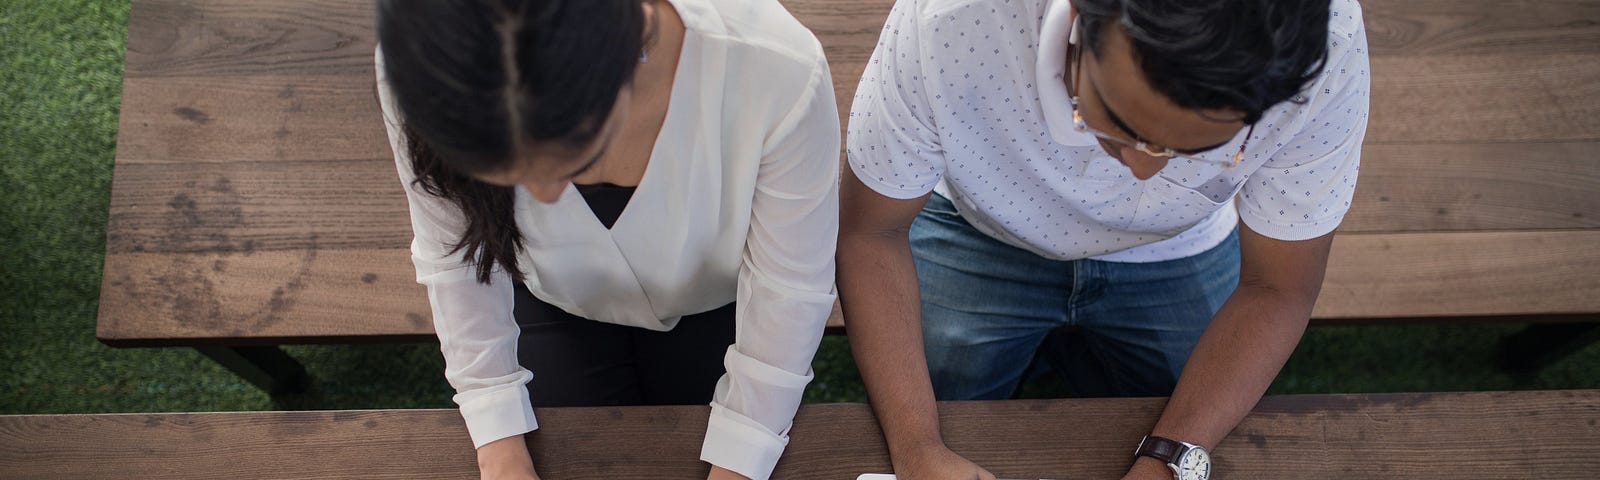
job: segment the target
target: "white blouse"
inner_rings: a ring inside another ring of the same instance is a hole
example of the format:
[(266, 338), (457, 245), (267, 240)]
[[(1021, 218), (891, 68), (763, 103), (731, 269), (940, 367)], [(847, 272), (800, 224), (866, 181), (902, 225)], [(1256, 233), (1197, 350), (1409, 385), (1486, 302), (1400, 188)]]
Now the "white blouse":
[[(736, 341), (725, 354), (726, 375), (717, 383), (701, 459), (758, 480), (768, 477), (784, 448), (834, 299), (834, 256), (837, 231), (840, 135), (830, 73), (819, 42), (774, 0), (669, 0), (688, 26), (666, 116), (641, 182), (612, 229), (602, 226), (575, 188), (567, 188), (555, 204), (541, 204), (517, 186), (514, 216), (526, 243), (517, 263), (527, 274), (526, 285), (537, 298), (584, 318), (659, 331), (672, 330), (681, 316), (704, 312), (737, 300)], [(475, 446), (537, 429), (525, 384), (538, 373), (520, 368), (516, 352), (519, 329), (512, 316), (514, 282), (500, 270), (487, 285), (476, 282), (475, 269), (461, 254), (448, 254), (466, 223), (456, 206), (417, 189), (379, 52), (379, 93), (399, 176), (406, 189), (415, 236), (411, 246), (418, 282), (427, 285), (435, 326), (446, 361), (446, 375)]]

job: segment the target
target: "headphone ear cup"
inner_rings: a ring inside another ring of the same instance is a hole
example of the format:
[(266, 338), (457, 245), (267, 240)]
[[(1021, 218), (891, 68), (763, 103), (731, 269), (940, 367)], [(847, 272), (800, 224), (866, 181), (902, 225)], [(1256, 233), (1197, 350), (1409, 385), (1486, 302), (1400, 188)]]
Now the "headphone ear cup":
[(1068, 41), (1069, 45), (1078, 45), (1080, 37), (1081, 17), (1076, 17), (1073, 21), (1072, 25), (1069, 31), (1069, 36)]

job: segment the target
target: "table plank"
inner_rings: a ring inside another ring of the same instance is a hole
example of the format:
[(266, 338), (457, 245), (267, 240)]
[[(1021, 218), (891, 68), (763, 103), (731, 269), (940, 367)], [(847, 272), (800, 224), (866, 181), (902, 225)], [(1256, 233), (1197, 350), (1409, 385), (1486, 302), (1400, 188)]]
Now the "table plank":
[(1600, 151), (1600, 142), (1526, 144), (1516, 143), (1478, 144), (1366, 144), (1357, 190), (1339, 233), (1384, 233), (1446, 231), (1562, 229), (1600, 229), (1600, 164), (1593, 152)]
[[(1600, 390), (1473, 393), (1267, 396), (1215, 452), (1218, 473), (1229, 478), (1583, 478), (1600, 449), (1593, 441), (1600, 432)], [(159, 476), (163, 478), (476, 478), (474, 457), (461, 418), (452, 410), (352, 411), (0, 416), (0, 467), (8, 478), (117, 478)], [(1131, 462), (1131, 446), (1155, 423), (1164, 399), (1075, 399), (940, 403), (941, 428), (951, 447), (1001, 476), (1015, 478), (1116, 478)], [(540, 409), (541, 430), (528, 437), (542, 476), (554, 480), (586, 478), (702, 478), (707, 467), (697, 460), (708, 408), (695, 406)], [(858, 473), (890, 471), (886, 448), (868, 407), (863, 404), (802, 405), (788, 449), (773, 478), (852, 478)]]
[(1337, 236), (1322, 290), (1312, 316), (1319, 319), (1517, 315), (1590, 313), (1600, 312), (1600, 255), (1600, 230), (1571, 231), (1439, 233), (1425, 233)]
[[(1508, 13), (1502, 3), (1368, 1), (1367, 21), (1373, 25), (1373, 112), (1369, 143), (1597, 140), (1600, 133), (1600, 105), (1592, 101), (1600, 90), (1600, 30), (1600, 10), (1591, 2), (1525, 2), (1525, 9)], [(123, 111), (165, 115), (187, 107), (219, 119), (204, 109), (188, 106), (195, 91), (248, 93), (248, 89), (228, 85), (229, 77), (294, 76), (278, 86), (318, 82), (311, 77), (334, 76), (360, 85), (372, 78), (370, 8), (366, 3), (341, 0), (239, 2), (235, 0), (148, 0), (135, 6), (131, 24)], [(785, 2), (818, 35), (830, 57), (841, 114), (848, 112), (855, 87), (891, 1), (793, 0)], [(303, 96), (303, 105), (318, 112), (364, 113), (374, 119), (375, 105), (350, 105), (351, 98), (365, 102), (371, 95), (345, 96), (328, 106)], [(265, 117), (283, 108), (283, 99), (240, 98), (239, 109)], [(252, 130), (269, 134), (281, 131), (281, 122), (268, 117)], [(205, 80), (205, 89), (138, 79)], [(343, 128), (370, 131), (373, 122), (344, 122)], [(361, 139), (363, 135), (332, 135), (340, 131), (315, 130), (319, 134)]]
[(266, 251), (227, 253), (203, 252), (174, 254), (128, 253), (107, 256), (96, 335), (103, 342), (115, 346), (264, 345), (315, 343), (379, 343), (436, 341), (425, 287), (416, 283), (408, 249), (325, 250), (314, 245), (301, 251)]
[(1553, 53), (1600, 53), (1600, 24), (1591, 21), (1600, 17), (1600, 3), (1592, 0), (1514, 0), (1495, 2), (1448, 0), (1365, 0), (1360, 2), (1365, 17), (1371, 51), (1376, 56), (1476, 55), (1491, 53), (1542, 55)]
[[(1392, 324), (1471, 321), (1473, 317), (1488, 321), (1592, 322), (1594, 312), (1600, 312), (1600, 277), (1593, 273), (1600, 270), (1600, 230), (1376, 234), (1336, 234), (1322, 290), (1313, 311), (1313, 325)], [(837, 303), (828, 323), (831, 328), (845, 326)]]
[(1600, 140), (1600, 64), (1600, 54), (1552, 54), (1535, 56), (1499, 53), (1474, 55), (1371, 57), (1372, 74), (1369, 125), (1366, 140), (1367, 144), (1532, 142)]
[(364, 68), (370, 72), (375, 34), (373, 30), (374, 2), (351, 0), (141, 0), (131, 8), (125, 75), (134, 78), (167, 77), (220, 77), (276, 74), (286, 72), (308, 75), (326, 74), (347, 75)]
[[(174, 254), (122, 253), (107, 256), (97, 334), (104, 341), (119, 346), (150, 345), (326, 343), (429, 340), (432, 324), (424, 289), (414, 283), (407, 249), (323, 249), (315, 246), (298, 251), (204, 252)], [(1600, 312), (1600, 277), (1592, 273), (1600, 270), (1600, 230), (1565, 231), (1357, 234), (1337, 235), (1322, 293), (1312, 315), (1318, 324), (1361, 322), (1411, 323), (1425, 317), (1567, 315)]]
[(168, 254), (202, 252), (289, 251), (311, 249), (371, 249), (408, 248), (413, 237), (406, 199), (392, 158), (343, 161), (182, 163), (170, 164), (121, 163), (115, 166), (111, 204), (107, 242), (107, 254), (140, 253)]
[(322, 160), (342, 161), (385, 158), (390, 160), (385, 168), (373, 168), (369, 173), (393, 172), (393, 163), (380, 111), (377, 107), (372, 65), (348, 75), (314, 75), (290, 70), (279, 74), (224, 77), (127, 77), (124, 81), (124, 97), (120, 120), (116, 164), (146, 164), (276, 162), (292, 163)]
[[(138, 35), (129, 37), (128, 74), (143, 76), (226, 76), (277, 72), (286, 69), (324, 73), (342, 73), (352, 66), (364, 64), (373, 41), (371, 3), (348, 0), (270, 0), (246, 2), (235, 0), (150, 0), (134, 9), (130, 22), (141, 27)], [(1489, 53), (1533, 54), (1600, 53), (1600, 5), (1591, 0), (1519, 0), (1495, 2), (1465, 2), (1457, 0), (1362, 0), (1372, 54), (1379, 56), (1474, 55)], [(790, 12), (819, 35), (833, 60), (864, 65), (871, 52), (893, 0), (781, 0)]]

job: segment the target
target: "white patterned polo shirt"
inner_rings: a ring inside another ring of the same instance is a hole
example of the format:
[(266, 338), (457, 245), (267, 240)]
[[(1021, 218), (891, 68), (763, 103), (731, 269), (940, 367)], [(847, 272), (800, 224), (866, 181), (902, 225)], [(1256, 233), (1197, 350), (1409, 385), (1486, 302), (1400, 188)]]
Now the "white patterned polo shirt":
[[(1069, 4), (1068, 0), (899, 0), (892, 10), (857, 91), (848, 124), (847, 161), (858, 178), (880, 194), (899, 199), (915, 198), (934, 191), (948, 198), (975, 228), (1001, 241), (1054, 260), (1093, 259), (1124, 262), (1155, 262), (1192, 256), (1220, 244), (1242, 219), (1255, 232), (1280, 240), (1308, 240), (1334, 231), (1347, 211), (1358, 177), (1360, 149), (1367, 124), (1369, 82), (1367, 43), (1360, 8), (1354, 0), (1332, 1), (1326, 68), (1298, 98), (1270, 108), (1258, 122), (1241, 165), (1233, 169), (1175, 158), (1152, 179), (1142, 181), (1100, 148), (1092, 136), (1072, 130), (1064, 81)], [(1225, 157), (1236, 151), (1245, 134), (1242, 130), (1232, 142), (1207, 154)]]

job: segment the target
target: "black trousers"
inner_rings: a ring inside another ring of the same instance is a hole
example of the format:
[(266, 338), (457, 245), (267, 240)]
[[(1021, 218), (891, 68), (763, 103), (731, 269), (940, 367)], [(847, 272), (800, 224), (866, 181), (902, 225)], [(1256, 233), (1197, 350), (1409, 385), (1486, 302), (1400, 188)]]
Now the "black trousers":
[(518, 347), (519, 363), (535, 374), (528, 386), (533, 407), (648, 405), (704, 405), (710, 402), (715, 384), (725, 372), (723, 359), (727, 348), (735, 339), (734, 303), (710, 311), (683, 317), (673, 331), (661, 332), (594, 321), (573, 315), (538, 299), (520, 285), (516, 290), (514, 315), (521, 329)]

